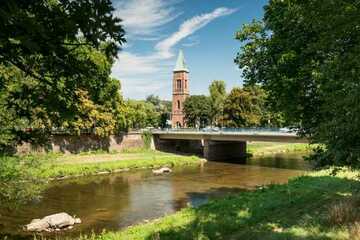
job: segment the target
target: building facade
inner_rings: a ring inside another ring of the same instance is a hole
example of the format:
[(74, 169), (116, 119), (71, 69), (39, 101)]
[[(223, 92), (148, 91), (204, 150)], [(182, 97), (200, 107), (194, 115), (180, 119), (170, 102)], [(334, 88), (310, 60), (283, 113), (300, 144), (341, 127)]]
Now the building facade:
[(184, 103), (186, 99), (189, 95), (189, 71), (186, 64), (183, 52), (180, 50), (174, 71), (173, 72), (173, 88), (172, 111), (172, 128), (181, 128), (186, 127), (185, 115), (183, 109)]

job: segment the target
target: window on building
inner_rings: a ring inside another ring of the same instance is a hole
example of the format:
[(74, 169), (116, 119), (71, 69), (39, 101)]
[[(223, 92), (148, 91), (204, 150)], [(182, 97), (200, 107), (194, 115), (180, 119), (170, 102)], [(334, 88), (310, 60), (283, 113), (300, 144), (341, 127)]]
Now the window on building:
[(180, 101), (178, 99), (177, 104), (178, 109), (182, 108), (181, 107)]
[(185, 80), (185, 87), (183, 88), (187, 89), (188, 88), (187, 84), (187, 80)]
[(182, 88), (182, 84), (180, 79), (179, 78), (176, 82), (176, 86), (177, 90), (181, 90)]

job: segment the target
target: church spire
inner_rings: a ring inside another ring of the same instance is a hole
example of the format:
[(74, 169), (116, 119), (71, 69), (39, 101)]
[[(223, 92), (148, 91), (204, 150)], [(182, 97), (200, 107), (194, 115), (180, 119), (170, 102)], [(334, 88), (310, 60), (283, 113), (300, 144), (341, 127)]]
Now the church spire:
[(182, 71), (189, 72), (188, 68), (187, 68), (183, 52), (184, 51), (180, 50), (179, 53), (176, 64), (174, 71), (175, 72)]

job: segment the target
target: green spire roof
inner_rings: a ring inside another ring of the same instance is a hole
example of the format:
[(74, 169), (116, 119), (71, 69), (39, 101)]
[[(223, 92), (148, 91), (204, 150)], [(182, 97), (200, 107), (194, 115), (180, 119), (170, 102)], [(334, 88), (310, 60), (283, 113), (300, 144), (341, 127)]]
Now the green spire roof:
[(180, 49), (176, 64), (174, 71), (174, 72), (179, 71), (184, 71), (189, 72), (188, 67), (187, 69), (186, 63), (184, 57), (183, 51), (181, 50)]

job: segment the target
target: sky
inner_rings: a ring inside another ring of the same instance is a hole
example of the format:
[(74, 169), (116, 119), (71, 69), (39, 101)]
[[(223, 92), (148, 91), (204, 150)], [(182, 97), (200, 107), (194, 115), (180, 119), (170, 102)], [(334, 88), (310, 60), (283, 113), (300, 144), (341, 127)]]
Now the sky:
[(187, 65), (190, 71), (189, 77), (190, 95), (196, 95), (203, 94), (208, 95), (208, 86), (214, 80), (224, 80), (229, 92), (233, 87), (242, 85), (242, 79), (240, 71), (233, 61), (240, 48), (240, 42), (234, 39), (236, 31), (240, 29), (243, 24), (248, 23), (255, 19), (261, 19), (263, 15), (263, 7), (269, 0), (112, 0), (115, 8), (115, 15), (123, 20), (122, 24), (126, 31), (127, 42), (118, 53), (118, 57), (112, 69), (112, 76), (120, 80), (124, 97), (134, 99), (144, 99), (151, 94), (157, 95), (162, 99), (171, 100), (172, 94), (172, 76), (178, 52), (181, 48), (184, 53)]

